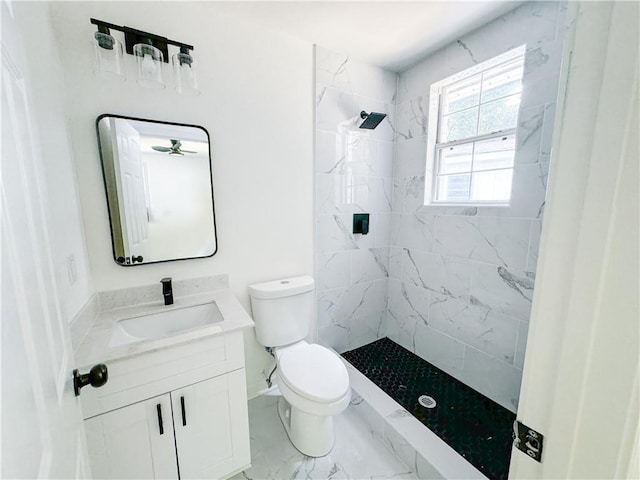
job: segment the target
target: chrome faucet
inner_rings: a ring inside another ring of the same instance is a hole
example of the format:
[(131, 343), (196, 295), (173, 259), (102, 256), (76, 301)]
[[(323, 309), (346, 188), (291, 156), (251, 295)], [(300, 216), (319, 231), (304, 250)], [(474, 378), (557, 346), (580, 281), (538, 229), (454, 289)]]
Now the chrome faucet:
[(161, 280), (162, 286), (162, 292), (164, 299), (165, 305), (172, 305), (173, 303), (172, 277), (166, 277)]

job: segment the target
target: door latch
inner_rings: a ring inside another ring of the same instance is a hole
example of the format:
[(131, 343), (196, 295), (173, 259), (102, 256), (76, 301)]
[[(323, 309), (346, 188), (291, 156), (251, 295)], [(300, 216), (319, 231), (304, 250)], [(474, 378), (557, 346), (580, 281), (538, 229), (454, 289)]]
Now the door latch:
[(513, 425), (514, 433), (514, 446), (538, 462), (541, 462), (541, 458), (543, 445), (543, 435), (527, 426), (516, 420)]

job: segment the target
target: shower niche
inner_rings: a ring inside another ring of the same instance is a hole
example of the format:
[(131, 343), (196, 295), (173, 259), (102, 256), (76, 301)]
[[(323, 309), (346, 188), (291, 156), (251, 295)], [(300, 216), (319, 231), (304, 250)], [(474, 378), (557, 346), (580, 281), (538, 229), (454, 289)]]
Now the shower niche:
[(209, 134), (204, 127), (105, 114), (97, 118), (96, 125), (111, 231), (111, 236), (114, 262), (122, 266), (133, 266), (152, 263), (214, 256), (217, 247)]

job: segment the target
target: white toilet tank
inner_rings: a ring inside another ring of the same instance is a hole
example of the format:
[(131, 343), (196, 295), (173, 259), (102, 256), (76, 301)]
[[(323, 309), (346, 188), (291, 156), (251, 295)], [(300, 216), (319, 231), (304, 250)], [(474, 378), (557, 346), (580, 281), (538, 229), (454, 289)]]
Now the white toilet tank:
[(297, 277), (255, 284), (248, 287), (250, 295), (257, 340), (263, 345), (269, 347), (276, 347), (295, 343), (305, 338), (309, 332), (313, 309), (313, 295), (314, 279), (308, 276)]

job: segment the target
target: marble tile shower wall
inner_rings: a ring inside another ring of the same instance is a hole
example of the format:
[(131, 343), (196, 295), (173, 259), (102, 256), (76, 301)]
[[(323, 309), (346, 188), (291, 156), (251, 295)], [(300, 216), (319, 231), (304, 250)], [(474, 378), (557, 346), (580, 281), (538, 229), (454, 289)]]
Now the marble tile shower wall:
[[(396, 112), (395, 151), (388, 273), (388, 312), (383, 325), (383, 333), (427, 360), (506, 407), (515, 411), (517, 406), (534, 284), (542, 215), (544, 210), (549, 157), (562, 50), (565, 4), (553, 2), (531, 2), (520, 7), (442, 49), (399, 75)], [(509, 207), (452, 207), (424, 205), (426, 142), (430, 84), (522, 44), (526, 44), (525, 66), (517, 132), (517, 146), (511, 203)]]
[[(382, 325), (387, 309), (388, 268), (390, 234), (389, 230), (392, 206), (394, 134), (392, 126), (395, 106), (397, 75), (379, 68), (354, 61), (347, 56), (316, 47), (316, 144), (315, 177), (317, 236), (317, 299), (319, 340), (341, 352), (370, 342), (382, 336)], [(361, 122), (359, 115), (362, 110), (387, 113), (387, 118), (374, 130), (364, 130), (357, 128)], [(370, 213), (370, 231), (368, 235), (352, 234), (352, 213)]]

